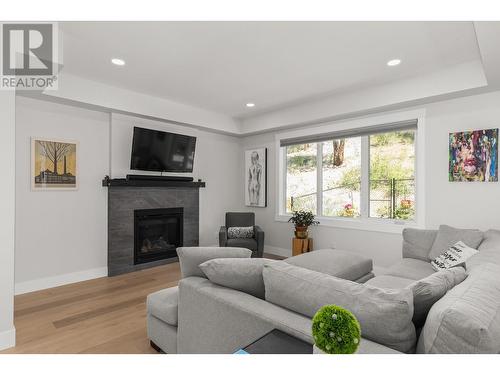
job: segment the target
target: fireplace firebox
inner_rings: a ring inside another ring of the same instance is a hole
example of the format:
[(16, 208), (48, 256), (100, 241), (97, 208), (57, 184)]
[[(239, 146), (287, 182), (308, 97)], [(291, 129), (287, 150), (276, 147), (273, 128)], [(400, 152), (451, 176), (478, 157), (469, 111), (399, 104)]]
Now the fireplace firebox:
[(134, 211), (134, 237), (135, 241), (134, 250), (134, 264), (140, 264), (169, 258), (176, 257), (176, 248), (183, 246), (183, 208), (177, 208), (143, 209)]

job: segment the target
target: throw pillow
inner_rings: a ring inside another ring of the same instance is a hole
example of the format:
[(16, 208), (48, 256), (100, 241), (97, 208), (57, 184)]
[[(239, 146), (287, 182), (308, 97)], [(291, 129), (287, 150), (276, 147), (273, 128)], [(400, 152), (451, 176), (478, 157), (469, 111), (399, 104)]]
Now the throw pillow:
[(455, 228), (445, 225), (440, 225), (437, 235), (428, 257), (429, 261), (434, 259), (449, 249), (448, 248), (459, 241), (463, 242), (468, 246), (477, 249), (483, 239), (483, 234), (481, 231), (472, 229), (461, 229)]
[(424, 324), (429, 311), (435, 302), (436, 302), (440, 299), (451, 289), (462, 282), (467, 277), (464, 267), (455, 267), (453, 268), (439, 271), (423, 279), (416, 281), (407, 287), (413, 292), (414, 309), (413, 322), (417, 328), (422, 327)]
[(466, 260), (474, 255), (478, 253), (478, 250), (471, 248), (461, 241), (459, 241), (453, 245), (445, 252), (433, 260), (431, 262), (431, 266), (437, 271), (444, 269), (448, 269), (456, 266), (465, 265)]
[(254, 238), (254, 228), (255, 227), (252, 226), (248, 227), (229, 227), (227, 233), (228, 233), (228, 237), (229, 239), (242, 238)]
[(275, 260), (254, 258), (248, 259), (238, 259), (214, 259), (204, 262), (199, 266), (210, 281), (216, 284), (250, 294), (260, 299), (264, 299), (265, 293), (264, 283), (262, 274), (264, 265), (279, 261)]
[(249, 249), (233, 247), (179, 247), (177, 250), (181, 270), (182, 278), (193, 276), (205, 277), (205, 275), (199, 267), (199, 265), (210, 259), (223, 258), (250, 258), (252, 253)]
[(263, 275), (265, 287), (265, 300), (308, 317), (313, 317), (317, 310), (325, 305), (332, 304), (340, 306), (352, 312), (360, 323), (363, 337), (402, 352), (410, 352), (416, 344), (416, 335), (415, 328), (412, 322), (413, 312), (413, 295), (409, 289), (390, 289), (386, 290), (342, 279), (282, 262), (264, 265)]

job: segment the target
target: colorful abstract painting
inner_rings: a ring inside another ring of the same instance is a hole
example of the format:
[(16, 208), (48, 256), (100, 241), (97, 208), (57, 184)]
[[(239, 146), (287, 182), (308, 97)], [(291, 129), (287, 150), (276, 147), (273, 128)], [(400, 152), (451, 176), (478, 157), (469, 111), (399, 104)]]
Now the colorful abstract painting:
[(487, 129), (485, 130), (480, 130), (450, 133), (449, 138), (449, 182), (462, 181), (479, 181), (494, 182), (498, 181), (498, 129)]

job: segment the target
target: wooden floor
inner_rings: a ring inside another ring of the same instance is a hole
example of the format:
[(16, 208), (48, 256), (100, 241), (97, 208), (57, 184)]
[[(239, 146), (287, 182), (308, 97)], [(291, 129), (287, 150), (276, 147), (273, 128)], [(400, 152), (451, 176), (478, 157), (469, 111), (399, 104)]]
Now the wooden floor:
[(15, 324), (17, 336), (16, 347), (0, 352), (1, 353), (100, 353), (105, 354), (146, 353), (153, 354), (157, 352), (150, 347), (146, 332), (146, 296), (155, 291), (177, 285), (180, 275), (179, 263), (173, 263), (166, 265), (110, 278), (106, 277), (21, 295), (15, 297)]

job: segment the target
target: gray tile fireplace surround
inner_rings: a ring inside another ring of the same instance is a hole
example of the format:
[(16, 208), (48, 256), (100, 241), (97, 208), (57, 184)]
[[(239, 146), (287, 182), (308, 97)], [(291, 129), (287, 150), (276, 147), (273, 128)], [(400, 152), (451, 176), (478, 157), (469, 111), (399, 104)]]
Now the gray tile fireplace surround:
[(183, 246), (198, 246), (199, 242), (199, 189), (195, 187), (145, 187), (109, 186), (108, 197), (108, 275), (112, 276), (156, 266), (177, 261), (177, 257), (140, 264), (134, 264), (134, 210), (164, 208), (184, 207), (183, 232)]

